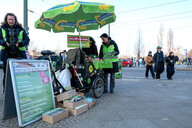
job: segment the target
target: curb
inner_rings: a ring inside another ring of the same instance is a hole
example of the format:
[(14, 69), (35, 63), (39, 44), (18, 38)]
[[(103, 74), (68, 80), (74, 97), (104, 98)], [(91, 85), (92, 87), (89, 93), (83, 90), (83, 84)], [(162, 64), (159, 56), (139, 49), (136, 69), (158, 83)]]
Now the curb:
[(176, 71), (192, 71), (192, 69), (176, 69)]

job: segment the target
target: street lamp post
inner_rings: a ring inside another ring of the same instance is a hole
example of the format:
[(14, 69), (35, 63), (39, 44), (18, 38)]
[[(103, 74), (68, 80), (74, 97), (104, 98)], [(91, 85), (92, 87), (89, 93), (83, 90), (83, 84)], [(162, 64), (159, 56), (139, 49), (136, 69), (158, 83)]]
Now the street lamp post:
[(27, 34), (29, 34), (28, 31), (29, 30), (28, 25), (28, 0), (24, 0), (24, 13), (23, 11), (24, 15), (24, 19), (23, 24), (24, 22), (24, 28)]
[(110, 38), (110, 24), (108, 24), (108, 35)]
[[(28, 30), (29, 30), (28, 25), (28, 0), (24, 0), (23, 13), (24, 17), (23, 22), (24, 28), (28, 36), (29, 33)], [(30, 59), (30, 55), (28, 49), (28, 44), (26, 47), (26, 54), (28, 59)]]

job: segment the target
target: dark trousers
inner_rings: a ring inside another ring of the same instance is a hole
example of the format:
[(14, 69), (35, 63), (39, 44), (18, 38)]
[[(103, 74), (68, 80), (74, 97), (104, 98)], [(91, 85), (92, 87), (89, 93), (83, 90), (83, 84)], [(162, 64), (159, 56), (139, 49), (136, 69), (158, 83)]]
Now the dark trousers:
[(153, 66), (147, 65), (146, 64), (146, 69), (145, 76), (148, 77), (148, 73), (150, 69), (151, 75), (154, 79), (155, 76), (153, 68)]
[(104, 90), (107, 91), (108, 89), (108, 74), (110, 74), (110, 91), (114, 91), (113, 90), (115, 86), (115, 73), (109, 73), (105, 72), (104, 75), (105, 85)]
[[(3, 93), (5, 89), (5, 85), (6, 77), (5, 79), (6, 75), (7, 63), (8, 62), (3, 62), (3, 70), (4, 74), (3, 81)], [(9, 55), (8, 53), (8, 58), (17, 58), (17, 55)]]
[(5, 83), (6, 71), (6, 67), (7, 63), (5, 62), (3, 62), (3, 70), (4, 74), (3, 79), (3, 93), (5, 88)]
[(175, 72), (174, 65), (167, 65), (167, 78), (170, 79), (171, 79)]
[(160, 73), (156, 73), (156, 79), (160, 79)]
[(156, 79), (160, 79), (160, 74), (163, 73), (164, 69), (164, 63), (160, 62), (157, 67), (156, 75)]

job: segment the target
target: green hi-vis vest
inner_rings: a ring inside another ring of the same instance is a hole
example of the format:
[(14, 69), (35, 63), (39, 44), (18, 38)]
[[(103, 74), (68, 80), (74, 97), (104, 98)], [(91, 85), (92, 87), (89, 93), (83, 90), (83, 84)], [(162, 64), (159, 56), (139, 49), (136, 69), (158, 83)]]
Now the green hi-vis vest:
[[(18, 37), (18, 43), (22, 42), (23, 38), (23, 31), (20, 31)], [(6, 33), (6, 31), (2, 28), (1, 27), (2, 33), (2, 35), (5, 42), (7, 42)], [(23, 47), (19, 47), (20, 52), (21, 51), (25, 51), (26, 49), (24, 45)], [(5, 49), (5, 47), (3, 46), (1, 46), (1, 49)]]
[(103, 44), (102, 48), (103, 46), (103, 61), (112, 62), (118, 62), (119, 61), (118, 57), (114, 55), (111, 55), (109, 54), (115, 52), (115, 48), (114, 45), (110, 45), (108, 48), (107, 46)]

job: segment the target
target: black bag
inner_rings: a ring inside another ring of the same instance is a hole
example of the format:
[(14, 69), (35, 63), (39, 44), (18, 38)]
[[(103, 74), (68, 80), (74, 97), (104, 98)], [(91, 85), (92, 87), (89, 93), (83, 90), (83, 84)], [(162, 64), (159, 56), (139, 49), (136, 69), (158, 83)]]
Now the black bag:
[(120, 71), (119, 70), (118, 62), (113, 62), (113, 69), (115, 73)]
[(108, 68), (104, 69), (103, 68), (104, 72), (110, 73), (114, 73), (119, 72), (119, 69), (118, 62), (113, 62), (113, 68)]

